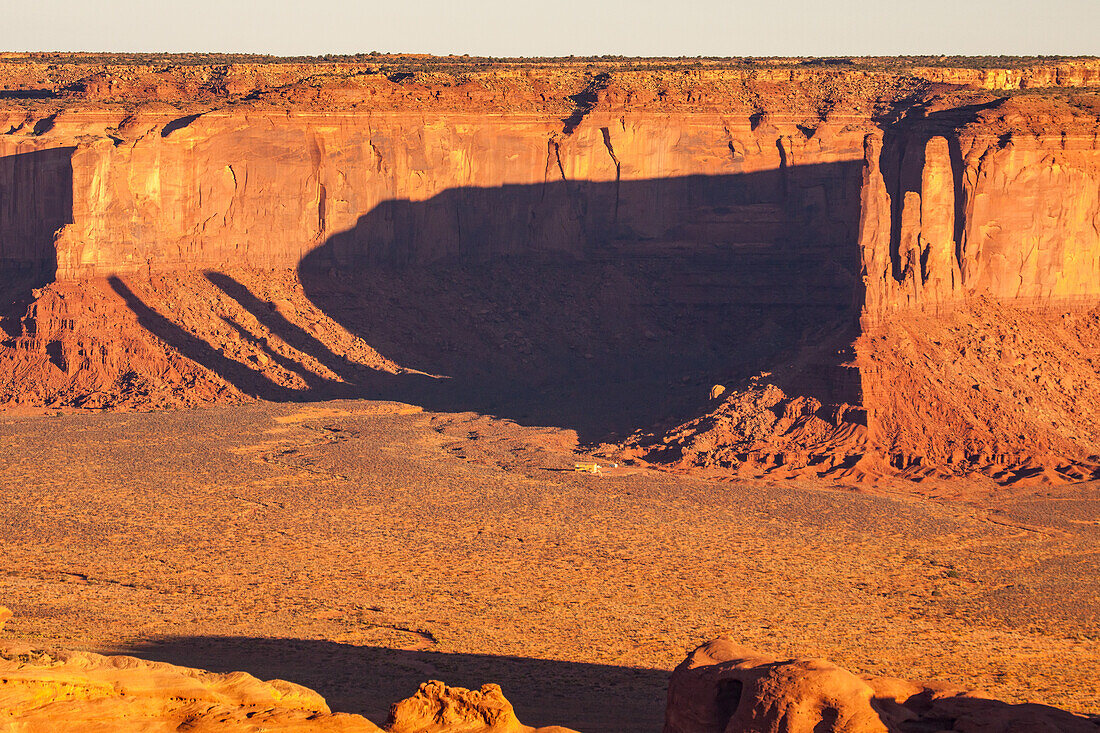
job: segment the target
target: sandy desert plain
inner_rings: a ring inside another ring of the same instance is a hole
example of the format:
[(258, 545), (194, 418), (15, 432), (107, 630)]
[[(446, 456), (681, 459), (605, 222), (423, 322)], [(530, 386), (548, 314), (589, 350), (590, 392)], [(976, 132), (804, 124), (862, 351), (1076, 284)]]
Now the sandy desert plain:
[[(745, 732), (1100, 731), (1100, 63), (1097, 59), (490, 59), (371, 56), (330, 60), (248, 57), (3, 54), (0, 63), (0, 602), (0, 697), (0, 731), (372, 731), (586, 731)], [(578, 462), (600, 463), (601, 474), (574, 471)]]

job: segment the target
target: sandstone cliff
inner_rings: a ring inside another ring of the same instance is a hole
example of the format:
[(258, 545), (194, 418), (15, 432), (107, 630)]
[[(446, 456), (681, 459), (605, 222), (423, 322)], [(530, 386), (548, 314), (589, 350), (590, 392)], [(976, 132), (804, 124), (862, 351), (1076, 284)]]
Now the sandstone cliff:
[[(174, 65), (21, 58), (0, 62), (0, 78), (10, 91), (0, 106), (0, 261), (9, 293), (1, 369), (4, 401), (40, 405), (152, 406), (232, 399), (378, 394), (424, 398), (407, 380), (375, 379), (368, 372), (458, 377), (466, 392), (435, 399), (434, 407), (499, 408), (471, 394), (563, 390), (569, 381), (628, 385), (637, 394), (729, 383), (726, 414), (757, 410), (767, 430), (715, 414), (669, 427), (716, 406), (678, 396), (660, 416), (641, 411), (619, 423), (619, 435), (664, 424), (628, 448), (633, 458), (749, 473), (791, 471), (855, 477), (909, 469), (1057, 480), (1092, 475), (1100, 427), (1070, 406), (1092, 396), (1096, 375), (1089, 315), (1073, 315), (1082, 328), (1048, 348), (1049, 318), (1088, 312), (1100, 296), (1100, 107), (1089, 89), (1100, 72), (1095, 59), (1019, 63), (1003, 70), (926, 62), (821, 66), (808, 61), (508, 63), (384, 59), (367, 62)], [(995, 339), (995, 309), (1008, 308), (1022, 346), (973, 363), (966, 354), (990, 352), (928, 335), (959, 313), (976, 313), (967, 344)], [(1000, 384), (996, 364), (1017, 359), (1041, 379)], [(796, 408), (751, 398), (753, 378), (774, 384)], [(931, 377), (937, 367), (976, 369), (964, 379)]]
[(866, 312), (873, 319), (892, 309), (922, 308), (933, 310), (969, 294), (984, 294), (1000, 300), (1032, 305), (1061, 301), (1061, 305), (1093, 303), (1100, 278), (1100, 185), (1094, 117), (1077, 108), (1055, 102), (1016, 99), (985, 105), (974, 113), (946, 110), (899, 120), (882, 134), (867, 136), (860, 239), (865, 278), (868, 285)]

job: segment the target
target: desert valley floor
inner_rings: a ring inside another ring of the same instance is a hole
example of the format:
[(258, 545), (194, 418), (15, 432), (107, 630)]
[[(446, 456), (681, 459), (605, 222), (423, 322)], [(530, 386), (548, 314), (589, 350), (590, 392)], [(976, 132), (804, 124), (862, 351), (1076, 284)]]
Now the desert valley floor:
[(429, 678), (467, 686), (499, 682), (524, 722), (606, 731), (659, 730), (669, 672), (695, 644), (723, 632), (774, 655), (821, 655), (853, 670), (980, 686), (1004, 700), (1037, 700), (1087, 714), (1100, 712), (1100, 611), (1093, 602), (1100, 571), (1100, 504), (1095, 483), (1013, 489), (946, 499), (930, 485), (904, 482), (848, 488), (830, 483), (718, 481), (647, 469), (618, 468), (602, 476), (574, 473), (576, 433), (469, 414), (432, 414), (398, 402), (350, 401), (253, 405), (152, 413), (9, 414), (0, 418), (5, 498), (0, 504), (0, 597), (15, 613), (5, 637), (290, 680), (315, 688), (337, 709), (383, 720), (389, 705)]

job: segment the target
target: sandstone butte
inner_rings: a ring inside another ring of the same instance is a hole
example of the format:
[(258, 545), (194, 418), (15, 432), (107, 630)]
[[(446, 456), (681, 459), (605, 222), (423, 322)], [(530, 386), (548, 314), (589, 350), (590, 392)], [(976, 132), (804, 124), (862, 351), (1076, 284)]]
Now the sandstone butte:
[(6, 407), (143, 409), (247, 400), (418, 394), (405, 388), (414, 377), (447, 376), (470, 390), (439, 401), (462, 410), (481, 407), (474, 397), (505, 383), (526, 394), (576, 379), (639, 384), (637, 402), (680, 382), (675, 368), (699, 365), (696, 403), (613, 436), (586, 436), (622, 460), (723, 475), (821, 476), (835, 479), (961, 477), (997, 483), (1071, 481), (1100, 476), (1100, 351), (1100, 60), (1006, 60), (1002, 67), (958, 59), (510, 61), (377, 57), (332, 63), (6, 54), (0, 68), (0, 261), (4, 270), (0, 400)]
[[(221, 674), (130, 657), (34, 648), (25, 644), (0, 642), (0, 732), (23, 733), (87, 730), (142, 732), (170, 730), (205, 731), (281, 731), (361, 733), (384, 730), (393, 733), (576, 733), (559, 726), (535, 728), (521, 724), (498, 685), (488, 684), (476, 691), (449, 687), (438, 681), (425, 682), (413, 696), (394, 704), (383, 729), (357, 714), (332, 713), (322, 697), (308, 688), (281, 680), (261, 681), (243, 671)], [(664, 733), (880, 733), (933, 730), (972, 733), (1056, 732), (1061, 733), (1096, 733), (1098, 722), (1039, 704), (1011, 705), (943, 684), (920, 685), (898, 679), (857, 675), (821, 659), (774, 660), (738, 646), (726, 637), (699, 646), (674, 672), (669, 687)], [(0, 626), (11, 613), (0, 607)]]

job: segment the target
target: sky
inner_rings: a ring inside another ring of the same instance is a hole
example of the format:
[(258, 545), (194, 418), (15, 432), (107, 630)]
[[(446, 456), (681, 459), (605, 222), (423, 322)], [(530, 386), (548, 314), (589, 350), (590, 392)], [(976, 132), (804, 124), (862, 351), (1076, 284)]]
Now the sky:
[(752, 0), (556, 0), (547, 3), (524, 0), (391, 0), (382, 3), (359, 0), (26, 0), (9, 4), (0, 23), (0, 51), (232, 52), (289, 55), (351, 54), (371, 51), (496, 56), (535, 56), (600, 55), (663, 56), (896, 55), (919, 54), (980, 55), (1100, 55), (1100, 0)]

